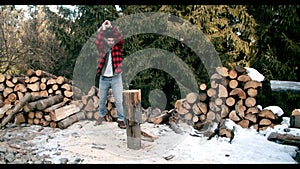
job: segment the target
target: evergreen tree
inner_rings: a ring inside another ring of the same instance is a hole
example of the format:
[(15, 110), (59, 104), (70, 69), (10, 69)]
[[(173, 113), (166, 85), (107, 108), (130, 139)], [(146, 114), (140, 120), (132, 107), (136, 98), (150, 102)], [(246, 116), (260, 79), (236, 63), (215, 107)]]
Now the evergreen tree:
[[(189, 69), (193, 71), (192, 75), (196, 77), (197, 85), (204, 83), (209, 85), (211, 72), (216, 64), (216, 60), (221, 60), (221, 66), (232, 68), (237, 65), (246, 66), (251, 66), (251, 62), (255, 59), (257, 51), (256, 46), (257, 39), (255, 29), (256, 23), (252, 16), (248, 14), (246, 8), (241, 5), (156, 5), (143, 6), (132, 5), (127, 7), (124, 11), (125, 16), (133, 15), (138, 13), (155, 12), (160, 12), (169, 14), (168, 22), (165, 24), (165, 18), (157, 19), (153, 25), (146, 25), (151, 29), (161, 28), (160, 30), (151, 30), (155, 32), (160, 32), (160, 35), (156, 34), (141, 34), (133, 36), (127, 39), (127, 44), (124, 48), (127, 56), (137, 51), (147, 48), (159, 48), (169, 51), (180, 58), (185, 63), (189, 65)], [(172, 76), (168, 75), (163, 75), (167, 72), (148, 69), (138, 74), (136, 79), (132, 83), (132, 88), (142, 88), (143, 94), (147, 97), (152, 89), (163, 89), (167, 84), (171, 90), (165, 90), (168, 96), (168, 103), (174, 103), (175, 99), (186, 96), (182, 94), (180, 96), (178, 87), (183, 86), (189, 88), (188, 84), (183, 84), (171, 85), (166, 82), (175, 82)], [(187, 76), (186, 79), (192, 79), (189, 73), (184, 74), (182, 70), (187, 70), (183, 68), (184, 64), (176, 64), (180, 66), (177, 73), (183, 76)], [(162, 35), (172, 33), (185, 35), (177, 39)], [(142, 25), (137, 27), (142, 27), (148, 22), (136, 22), (132, 21), (131, 24)], [(174, 65), (174, 63), (170, 60), (164, 63), (165, 67)], [(196, 44), (200, 47), (191, 50), (189, 44)], [(143, 105), (149, 105), (144, 99)], [(124, 29), (131, 26), (124, 24)], [(207, 47), (210, 42), (213, 48)], [(150, 56), (155, 58), (155, 53)], [(193, 31), (203, 33), (193, 33)], [(204, 39), (209, 39), (206, 43)], [(183, 93), (186, 93), (190, 90), (187, 90)], [(187, 37), (192, 34), (191, 38)], [(182, 41), (178, 40), (182, 37)], [(159, 79), (154, 80), (154, 77)], [(215, 56), (217, 53), (217, 59)]]
[[(261, 72), (265, 75), (268, 80), (274, 79), (277, 80), (293, 80), (291, 81), (299, 80), (300, 52), (300, 41), (299, 43), (300, 35), (300, 5), (265, 5), (257, 6), (251, 5), (253, 6), (246, 6), (249, 12), (257, 22), (259, 26), (256, 28), (258, 37), (258, 56), (253, 63), (253, 67), (257, 68)], [(296, 74), (298, 70), (298, 75)]]

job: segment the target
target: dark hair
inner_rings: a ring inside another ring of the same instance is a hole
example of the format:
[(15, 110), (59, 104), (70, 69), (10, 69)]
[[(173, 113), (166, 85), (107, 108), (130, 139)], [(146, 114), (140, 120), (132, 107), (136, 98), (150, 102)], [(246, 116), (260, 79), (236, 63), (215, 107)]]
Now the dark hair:
[(116, 31), (114, 28), (109, 28), (105, 30), (104, 33), (104, 37), (107, 38), (115, 38), (116, 36), (115, 37)]

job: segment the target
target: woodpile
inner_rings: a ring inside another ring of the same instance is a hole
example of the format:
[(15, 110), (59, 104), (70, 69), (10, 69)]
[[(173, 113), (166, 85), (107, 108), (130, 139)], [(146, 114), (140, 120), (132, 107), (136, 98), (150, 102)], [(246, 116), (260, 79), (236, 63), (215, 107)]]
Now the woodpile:
[(240, 66), (236, 66), (235, 68), (230, 70), (224, 67), (217, 67), (215, 73), (210, 77), (211, 81), (210, 87), (206, 88), (207, 85), (203, 84), (200, 87), (200, 93), (190, 93), (186, 95), (186, 97), (176, 101), (174, 106), (179, 118), (178, 117), (178, 122), (182, 122), (190, 124), (196, 129), (207, 129), (213, 122), (219, 123), (223, 119), (228, 118), (244, 128), (248, 128), (252, 127), (258, 130), (264, 130), (268, 127), (273, 127), (281, 122), (280, 118), (270, 110), (259, 110), (257, 107), (257, 102), (256, 98), (262, 87), (262, 83), (251, 79), (247, 73), (246, 69)]
[[(100, 116), (98, 106), (99, 99), (98, 92), (99, 92), (97, 87), (94, 86), (93, 85), (87, 94), (82, 96), (82, 101), (84, 105), (84, 108), (83, 108), (86, 113), (86, 118), (89, 120), (97, 120)], [(105, 117), (104, 117), (107, 122), (113, 122), (117, 121), (117, 111), (114, 98), (111, 89), (109, 89), (106, 102), (106, 113)]]
[[(57, 76), (41, 70), (36, 70), (28, 69), (25, 75), (18, 75), (0, 74), (0, 117), (1, 127), (5, 126), (7, 123), (12, 121), (16, 124), (26, 123), (52, 127), (54, 128), (58, 127), (63, 129), (80, 120), (84, 119), (93, 120), (97, 120), (99, 117), (98, 100), (99, 100), (98, 93), (98, 88), (94, 86), (91, 87), (87, 94), (81, 92), (81, 90), (72, 84), (72, 81), (62, 76)], [(117, 121), (117, 110), (111, 88), (108, 93), (106, 105), (106, 113), (105, 120), (109, 122)], [(16, 110), (15, 108), (22, 100), (22, 104)], [(28, 98), (24, 100), (26, 93)]]
[(82, 93), (80, 89), (72, 85), (72, 81), (62, 76), (56, 76), (41, 70), (36, 70), (28, 69), (25, 75), (18, 75), (0, 74), (0, 115), (1, 127), (4, 127), (7, 123), (12, 121), (16, 124), (25, 123), (45, 126), (65, 128), (77, 121), (86, 118), (86, 109), (88, 113), (91, 109), (91, 108), (85, 105), (82, 98), (86, 98)]
[[(146, 110), (142, 108), (142, 122), (150, 122), (156, 124), (166, 123), (171, 125), (175, 132), (180, 133), (177, 123), (185, 123), (191, 125), (196, 129), (206, 129), (214, 123), (218, 123), (223, 119), (228, 118), (244, 128), (248, 128), (253, 127), (258, 130), (264, 130), (268, 127), (272, 127), (281, 122), (279, 117), (270, 110), (258, 110), (256, 98), (262, 87), (262, 83), (251, 79), (244, 67), (237, 66), (230, 70), (224, 67), (217, 67), (215, 73), (210, 76), (211, 81), (209, 85), (203, 84), (199, 85), (200, 93), (188, 93), (185, 98), (180, 99), (175, 102), (174, 109), (170, 110)], [(2, 121), (2, 126), (8, 122), (12, 113), (14, 118), (14, 123), (18, 124), (23, 123), (38, 124), (45, 126), (64, 128), (81, 119), (95, 120), (99, 118), (98, 105), (98, 88), (92, 86), (87, 94), (82, 93), (80, 89), (72, 85), (72, 81), (62, 76), (56, 76), (41, 70), (35, 70), (29, 69), (25, 75), (18, 75), (0, 74), (0, 121)], [(114, 102), (114, 98), (111, 90), (109, 90), (106, 105), (106, 121), (112, 122), (117, 120), (117, 110)], [(28, 92), (31, 96), (19, 110), (12, 111)]]

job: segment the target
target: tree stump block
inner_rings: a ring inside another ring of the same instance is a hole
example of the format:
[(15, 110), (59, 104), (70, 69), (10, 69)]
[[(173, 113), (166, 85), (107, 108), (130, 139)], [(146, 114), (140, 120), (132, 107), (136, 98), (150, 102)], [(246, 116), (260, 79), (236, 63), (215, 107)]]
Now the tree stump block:
[(141, 148), (141, 131), (140, 124), (142, 123), (141, 102), (141, 92), (140, 88), (135, 90), (124, 90), (123, 92), (123, 96), (124, 100), (123, 101), (124, 117), (124, 121), (127, 127), (126, 126), (127, 142), (127, 147), (131, 149), (136, 149), (136, 150)]

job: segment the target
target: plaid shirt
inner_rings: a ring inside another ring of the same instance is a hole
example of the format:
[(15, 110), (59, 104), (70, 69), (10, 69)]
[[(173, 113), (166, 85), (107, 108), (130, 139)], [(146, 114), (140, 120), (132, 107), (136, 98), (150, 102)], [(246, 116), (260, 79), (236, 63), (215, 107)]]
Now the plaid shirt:
[[(119, 30), (114, 33), (115, 39), (116, 44), (112, 47), (111, 52), (112, 59), (113, 71), (114, 75), (122, 72), (122, 51), (124, 43), (122, 32)], [(104, 40), (104, 31), (101, 29), (98, 33), (97, 38), (96, 36), (95, 44), (99, 54), (98, 60), (98, 64), (97, 73), (98, 74), (100, 75), (106, 59), (108, 55), (108, 47), (105, 41)]]

